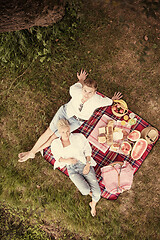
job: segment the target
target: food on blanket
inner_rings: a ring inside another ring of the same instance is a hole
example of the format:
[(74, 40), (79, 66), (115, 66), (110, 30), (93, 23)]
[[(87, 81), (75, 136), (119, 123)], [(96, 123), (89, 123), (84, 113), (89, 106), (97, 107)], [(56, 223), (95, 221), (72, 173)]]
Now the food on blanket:
[(130, 126), (131, 124), (131, 126), (136, 124), (137, 120), (136, 118), (132, 118), (134, 119), (129, 119), (129, 121), (128, 122)]
[(111, 151), (118, 151), (120, 147), (120, 144), (116, 143), (115, 143), (111, 145), (110, 148)]
[(102, 133), (98, 135), (98, 142), (101, 143), (106, 143), (106, 135), (103, 133)]
[(136, 115), (134, 113), (130, 113), (129, 116), (130, 120), (131, 119), (135, 118)]
[(101, 134), (105, 134), (106, 132), (106, 131), (105, 127), (101, 127), (98, 129), (100, 135)]
[(117, 111), (117, 106), (113, 106), (112, 109), (112, 110)]
[(132, 148), (130, 143), (125, 141), (124, 141), (121, 146), (121, 150), (124, 155), (129, 155), (130, 152)]
[(126, 123), (123, 119), (123, 121), (121, 121), (121, 125), (123, 126), (127, 124)]
[(113, 134), (113, 140), (115, 141), (123, 139), (123, 132), (121, 131), (114, 131)]
[(143, 155), (147, 148), (148, 143), (147, 142), (145, 139), (140, 138), (134, 145), (131, 153), (131, 158), (132, 156), (133, 160), (138, 160)]
[(123, 117), (126, 122), (129, 118), (128, 115), (126, 115)]
[(130, 132), (128, 136), (127, 137), (127, 138), (132, 141), (136, 141), (141, 137), (141, 133), (137, 130), (133, 130), (135, 131)]
[(126, 139), (128, 135), (128, 132), (127, 131), (123, 129), (122, 131), (123, 133), (123, 139)]
[(108, 123), (106, 129), (107, 144), (108, 146), (109, 144), (109, 146), (113, 144), (113, 128), (114, 122), (115, 121), (112, 120), (108, 121)]
[(128, 108), (126, 102), (124, 100), (120, 99), (121, 100), (114, 100), (112, 107), (112, 111), (115, 116), (120, 117), (121, 117), (126, 114), (127, 111), (128, 113)]
[(122, 132), (124, 130), (122, 128), (116, 127), (114, 128), (114, 132)]
[(123, 100), (121, 99), (119, 100), (114, 100), (114, 102), (116, 102), (120, 104), (120, 106), (126, 109), (128, 109), (127, 103)]

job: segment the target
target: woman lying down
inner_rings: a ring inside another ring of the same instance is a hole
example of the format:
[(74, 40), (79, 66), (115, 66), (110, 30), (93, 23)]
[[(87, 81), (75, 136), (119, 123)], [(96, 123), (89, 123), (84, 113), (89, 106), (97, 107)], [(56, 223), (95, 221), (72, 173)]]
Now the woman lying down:
[(92, 201), (88, 204), (91, 208), (91, 215), (94, 217), (96, 214), (96, 205), (100, 198), (101, 194), (100, 188), (97, 180), (93, 166), (97, 164), (91, 157), (92, 150), (90, 146), (88, 141), (83, 134), (79, 133), (70, 133), (70, 127), (69, 122), (65, 119), (60, 119), (58, 122), (58, 130), (60, 137), (54, 140), (51, 145), (51, 152), (53, 153), (55, 160), (54, 168), (58, 167), (62, 168), (66, 165), (68, 172), (69, 176), (72, 181), (83, 195), (88, 195), (88, 194), (92, 197)]

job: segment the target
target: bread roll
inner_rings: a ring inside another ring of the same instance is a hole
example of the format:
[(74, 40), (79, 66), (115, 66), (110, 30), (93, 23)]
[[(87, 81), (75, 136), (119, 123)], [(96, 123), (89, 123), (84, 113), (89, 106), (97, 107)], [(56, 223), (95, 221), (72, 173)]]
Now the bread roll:
[(97, 130), (99, 130), (99, 134), (105, 134), (106, 132), (106, 131), (105, 127), (102, 127)]
[(103, 132), (102, 134), (98, 135), (98, 142), (101, 143), (106, 143), (106, 136)]

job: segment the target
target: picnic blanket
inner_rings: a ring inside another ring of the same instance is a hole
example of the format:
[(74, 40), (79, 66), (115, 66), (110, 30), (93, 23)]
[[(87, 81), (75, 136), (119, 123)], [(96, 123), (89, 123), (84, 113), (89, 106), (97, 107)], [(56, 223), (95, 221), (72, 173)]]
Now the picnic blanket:
[[(104, 184), (102, 180), (103, 180), (101, 174), (101, 168), (108, 165), (113, 162), (117, 161), (119, 162), (128, 161), (135, 169), (135, 174), (152, 149), (155, 144), (149, 144), (145, 152), (139, 160), (135, 161), (129, 156), (127, 156), (111, 151), (108, 149), (104, 152), (99, 149), (94, 145), (90, 142), (92, 149), (92, 156), (97, 163), (97, 164), (94, 168), (96, 173), (97, 179), (100, 186), (101, 192), (101, 196), (107, 199), (112, 200), (116, 200), (118, 197), (120, 193), (112, 194), (108, 192), (107, 191)], [(84, 122), (75, 132), (79, 132), (83, 134), (88, 138), (98, 123), (104, 115), (112, 119), (117, 120), (121, 120), (121, 119), (114, 116), (111, 110), (111, 106), (107, 107), (102, 107), (96, 110), (90, 118), (89, 120)], [(135, 129), (140, 131), (141, 132), (145, 127), (152, 126), (136, 114), (137, 121), (135, 125), (131, 126), (132, 131), (133, 130)], [(54, 165), (55, 161), (54, 157), (51, 152), (51, 148), (49, 147), (43, 150), (43, 158), (51, 164)], [(62, 168), (64, 169), (58, 169), (68, 176), (68, 173), (66, 167)], [(129, 115), (132, 111), (128, 110)], [(160, 131), (159, 133), (159, 138), (160, 136)], [(103, 95), (99, 93), (99, 94), (103, 96)]]

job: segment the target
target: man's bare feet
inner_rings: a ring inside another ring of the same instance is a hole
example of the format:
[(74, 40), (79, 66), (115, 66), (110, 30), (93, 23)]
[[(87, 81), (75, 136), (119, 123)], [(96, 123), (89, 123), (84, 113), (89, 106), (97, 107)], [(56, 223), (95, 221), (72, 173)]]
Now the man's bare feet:
[(91, 208), (91, 214), (94, 218), (96, 214), (95, 204), (92, 202), (90, 202), (89, 205)]
[(35, 154), (33, 152), (29, 151), (27, 152), (23, 152), (19, 154), (18, 153), (19, 160), (18, 158), (18, 162), (24, 162), (31, 158), (33, 159), (35, 156)]

